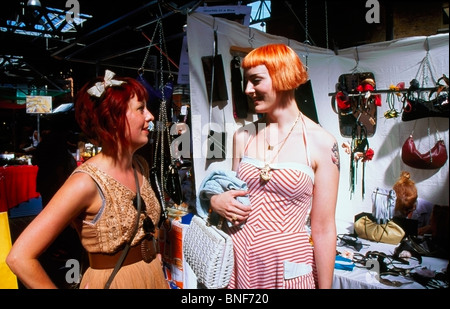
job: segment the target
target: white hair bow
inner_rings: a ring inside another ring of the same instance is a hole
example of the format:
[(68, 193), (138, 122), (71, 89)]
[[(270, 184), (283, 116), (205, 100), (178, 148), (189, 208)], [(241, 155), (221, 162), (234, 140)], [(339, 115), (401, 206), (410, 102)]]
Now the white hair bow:
[(115, 75), (115, 73), (109, 70), (106, 70), (105, 73), (104, 81), (95, 83), (95, 85), (88, 89), (87, 92), (92, 96), (100, 97), (104, 92), (106, 88), (113, 86), (117, 86), (122, 84), (126, 82), (112, 79)]

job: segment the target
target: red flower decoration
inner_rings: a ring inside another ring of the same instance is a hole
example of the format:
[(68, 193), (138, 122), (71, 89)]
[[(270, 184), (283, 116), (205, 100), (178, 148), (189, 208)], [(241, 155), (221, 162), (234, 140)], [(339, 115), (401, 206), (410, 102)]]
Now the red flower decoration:
[(381, 106), (382, 102), (381, 104), (381, 95), (377, 95), (373, 96), (375, 97), (375, 105), (377, 106)]
[(374, 87), (373, 86), (369, 84), (365, 84), (363, 89), (365, 90), (363, 91), (373, 91), (374, 89)]
[(336, 98), (338, 106), (338, 108), (342, 110), (346, 110), (346, 109), (350, 108), (350, 103), (347, 96), (341, 91), (336, 94)]
[(395, 86), (400, 90), (406, 89), (405, 88), (405, 83), (404, 82), (400, 82)]
[(374, 152), (373, 149), (369, 148), (368, 148), (365, 153), (362, 161), (364, 162), (372, 160), (373, 156), (374, 156)]

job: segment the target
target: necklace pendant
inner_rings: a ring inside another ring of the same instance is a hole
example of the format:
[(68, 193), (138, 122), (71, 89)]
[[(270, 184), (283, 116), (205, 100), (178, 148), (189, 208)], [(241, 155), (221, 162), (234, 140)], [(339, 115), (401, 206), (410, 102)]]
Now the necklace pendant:
[(263, 181), (269, 181), (271, 178), (270, 174), (270, 170), (271, 170), (269, 165), (267, 164), (265, 164), (264, 168), (261, 169), (260, 176)]
[(272, 151), (274, 148), (274, 146), (272, 146), (269, 144), (267, 148), (267, 150)]

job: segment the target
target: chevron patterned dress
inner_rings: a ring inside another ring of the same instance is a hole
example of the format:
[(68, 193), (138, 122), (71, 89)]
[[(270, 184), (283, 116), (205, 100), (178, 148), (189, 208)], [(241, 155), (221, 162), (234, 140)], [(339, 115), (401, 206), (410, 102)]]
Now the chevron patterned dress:
[[(229, 232), (233, 239), (235, 255), (235, 267), (228, 288), (233, 289), (293, 289), (316, 288), (317, 283), (313, 252), (313, 248), (310, 241), (310, 235), (306, 227), (311, 205), (314, 180), (314, 174), (310, 165), (309, 154), (307, 149), (308, 165), (297, 163), (279, 163), (271, 165), (271, 179), (267, 182), (261, 181), (260, 172), (265, 163), (253, 158), (244, 157), (239, 166), (238, 176), (248, 184), (252, 209), (247, 221), (240, 227), (231, 227)], [(305, 147), (307, 140), (304, 132)]]

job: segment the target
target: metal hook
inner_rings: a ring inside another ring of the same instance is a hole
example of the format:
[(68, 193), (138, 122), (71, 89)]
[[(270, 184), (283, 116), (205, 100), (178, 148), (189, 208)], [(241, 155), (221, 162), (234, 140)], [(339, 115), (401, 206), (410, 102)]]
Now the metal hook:
[(430, 50), (428, 37), (426, 37), (425, 42), (424, 46), (425, 44), (425, 49), (427, 52), (428, 55), (429, 51)]

